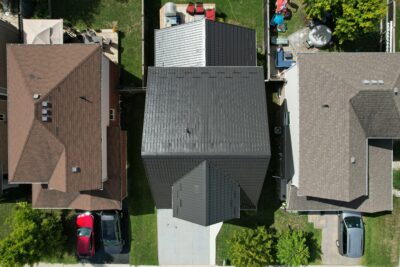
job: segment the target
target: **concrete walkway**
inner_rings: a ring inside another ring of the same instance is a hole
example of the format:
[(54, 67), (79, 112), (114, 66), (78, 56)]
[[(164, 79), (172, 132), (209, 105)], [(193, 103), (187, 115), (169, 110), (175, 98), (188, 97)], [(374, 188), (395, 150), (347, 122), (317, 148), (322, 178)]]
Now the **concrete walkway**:
[(157, 209), (157, 216), (158, 248), (158, 259), (160, 265), (215, 265), (216, 249), (216, 237), (223, 223), (221, 223), (206, 227), (172, 217), (172, 209)]
[(338, 249), (336, 245), (336, 241), (338, 238), (338, 223), (339, 223), (337, 214), (325, 214), (323, 215), (313, 214), (309, 216), (309, 222), (312, 222), (316, 228), (322, 229), (322, 242), (321, 246), (322, 254), (322, 262), (324, 265), (347, 266), (357, 266), (361, 264), (360, 259), (355, 259), (343, 256), (339, 254)]

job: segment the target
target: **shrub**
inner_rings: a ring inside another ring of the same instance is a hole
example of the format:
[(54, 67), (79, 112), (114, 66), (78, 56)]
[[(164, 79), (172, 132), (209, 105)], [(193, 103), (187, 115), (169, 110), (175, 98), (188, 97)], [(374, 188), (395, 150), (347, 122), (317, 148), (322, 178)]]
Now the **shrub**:
[(307, 245), (307, 240), (306, 233), (301, 230), (289, 230), (285, 231), (279, 236), (277, 244), (277, 258), (278, 262), (285, 265), (296, 266), (304, 265), (308, 264), (309, 259), (310, 255), (309, 249)]
[(265, 229), (265, 227), (258, 227), (255, 229), (244, 229), (235, 232), (230, 244), (229, 256), (232, 264), (239, 267), (242, 266), (250, 267), (270, 265), (274, 262), (272, 250), (274, 238), (273, 234)]

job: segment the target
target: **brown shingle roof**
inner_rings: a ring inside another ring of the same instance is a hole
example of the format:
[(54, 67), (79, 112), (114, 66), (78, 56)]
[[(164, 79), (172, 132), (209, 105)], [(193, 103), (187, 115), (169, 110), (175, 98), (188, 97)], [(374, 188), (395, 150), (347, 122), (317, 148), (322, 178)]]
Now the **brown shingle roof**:
[[(299, 74), (300, 142), (299, 182), (298, 195), (349, 202), (372, 193), (371, 188), (367, 187), (367, 170), (371, 171), (372, 166), (367, 166), (367, 144), (366, 139), (370, 137), (387, 137), (394, 134), (400, 137), (399, 115), (400, 97), (392, 93), (395, 87), (400, 87), (399, 79), (400, 71), (400, 54), (372, 53), (318, 53), (314, 54), (299, 54), (298, 61)], [(364, 80), (377, 82), (366, 85)], [(355, 163), (351, 163), (351, 158), (355, 158)], [(385, 191), (379, 194), (391, 194)], [(377, 84), (380, 79), (384, 84)], [(385, 123), (375, 123), (381, 121)]]
[[(9, 177), (11, 182), (18, 183), (49, 183), (56, 190), (70, 192), (98, 189), (102, 188), (101, 173), (101, 96), (100, 92), (101, 82), (101, 48), (96, 45), (86, 45), (74, 44), (72, 45), (9, 45), (7, 50), (8, 62), (8, 104), (9, 120), (8, 124), (9, 140)], [(42, 105), (43, 101), (49, 101), (51, 105), (51, 122), (42, 122)], [(80, 167), (80, 173), (72, 173), (72, 167)], [(41, 94), (40, 100), (33, 100), (33, 94)]]

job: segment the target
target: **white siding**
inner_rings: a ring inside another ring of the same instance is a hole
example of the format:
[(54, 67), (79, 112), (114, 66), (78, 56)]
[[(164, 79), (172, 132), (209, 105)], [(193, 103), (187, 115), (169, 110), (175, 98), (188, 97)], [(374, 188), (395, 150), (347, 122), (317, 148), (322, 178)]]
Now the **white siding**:
[(287, 82), (285, 86), (285, 95), (287, 103), (287, 108), (289, 113), (290, 123), (289, 127), (290, 129), (290, 135), (292, 151), (293, 164), (294, 170), (293, 177), (284, 177), (289, 180), (292, 179), (292, 185), (298, 187), (299, 185), (299, 129), (299, 84), (298, 67), (299, 66), (295, 65), (285, 73), (285, 78)]
[(159, 30), (156, 30), (155, 35), (155, 66), (160, 67), (185, 67), (206, 66), (206, 53), (205, 20), (193, 22)]
[(103, 54), (102, 58), (102, 62), (101, 85), (101, 112), (102, 146), (102, 180), (103, 182), (107, 181), (108, 177), (107, 162), (107, 128), (109, 125), (109, 98), (110, 100), (109, 92), (110, 88), (109, 87), (109, 61)]

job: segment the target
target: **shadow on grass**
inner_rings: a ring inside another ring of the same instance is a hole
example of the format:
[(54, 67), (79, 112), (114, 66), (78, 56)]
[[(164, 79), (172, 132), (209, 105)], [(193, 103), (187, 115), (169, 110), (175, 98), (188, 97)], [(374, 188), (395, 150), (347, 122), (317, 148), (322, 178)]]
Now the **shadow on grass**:
[(14, 203), (24, 201), (31, 203), (31, 185), (24, 185), (22, 184), (17, 187), (8, 189), (4, 191), (2, 195), (0, 195), (0, 203)]
[(378, 31), (367, 33), (359, 36), (353, 41), (348, 41), (339, 46), (339, 45), (333, 47), (333, 50), (334, 49), (345, 52), (376, 52), (380, 51), (380, 35)]
[(322, 259), (321, 258), (322, 252), (320, 247), (318, 243), (318, 241), (312, 232), (308, 232), (306, 237), (307, 241), (306, 242), (309, 249), (310, 255), (309, 262), (315, 262)]
[[(92, 23), (94, 18), (94, 14), (98, 13), (99, 8), (101, 0), (52, 0), (52, 18), (62, 18), (66, 21), (74, 25), (82, 22), (89, 27), (90, 27)], [(41, 0), (47, 3), (47, 1)]]
[(135, 95), (124, 95), (124, 106), (126, 110), (126, 122), (128, 130), (128, 158), (129, 166), (128, 170), (129, 206), (129, 214), (133, 215), (152, 214), (154, 213), (154, 204), (141, 156), (141, 150), (142, 134), (144, 113), (145, 95), (143, 94), (137, 94)]

